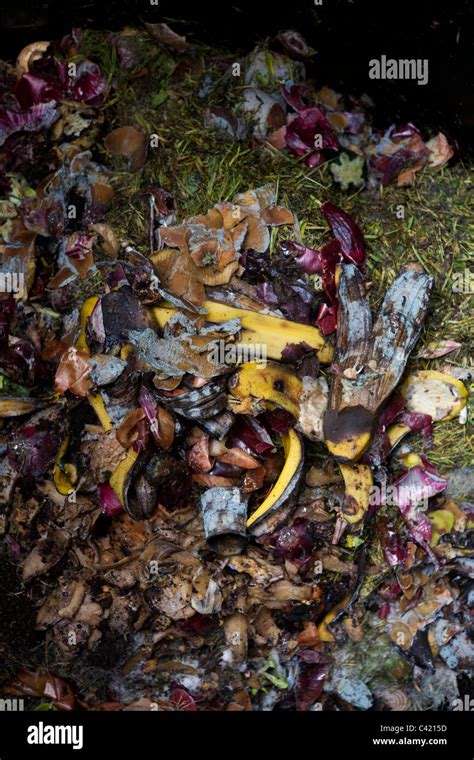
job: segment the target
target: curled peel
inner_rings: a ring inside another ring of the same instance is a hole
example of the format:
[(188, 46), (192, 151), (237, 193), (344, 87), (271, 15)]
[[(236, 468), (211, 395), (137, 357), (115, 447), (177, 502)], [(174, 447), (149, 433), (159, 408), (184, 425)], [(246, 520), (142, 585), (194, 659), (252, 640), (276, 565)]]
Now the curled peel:
[(430, 415), (435, 423), (448, 421), (456, 417), (467, 403), (468, 392), (466, 387), (461, 381), (441, 372), (433, 370), (423, 370), (409, 374), (401, 389), (401, 394), (406, 400), (406, 408), (411, 411)]
[(282, 436), (283, 446), (285, 454), (285, 463), (278, 478), (270, 492), (261, 504), (250, 517), (247, 521), (247, 527), (250, 527), (280, 507), (289, 497), (293, 492), (298, 484), (303, 467), (304, 455), (303, 446), (300, 436), (291, 428), (286, 435)]

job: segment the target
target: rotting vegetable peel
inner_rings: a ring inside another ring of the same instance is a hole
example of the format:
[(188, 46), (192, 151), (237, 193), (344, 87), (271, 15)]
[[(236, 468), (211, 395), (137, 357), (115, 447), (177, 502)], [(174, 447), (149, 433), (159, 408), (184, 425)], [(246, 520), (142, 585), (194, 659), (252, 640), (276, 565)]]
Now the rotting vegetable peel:
[[(43, 41), (22, 51), (12, 86), (24, 102), (12, 113), (6, 100), (0, 121), (2, 158), (9, 164), (8, 148), (21, 136), (51, 140), (54, 148), (40, 184), (24, 165), (6, 173), (9, 184), (21, 188), (13, 224), (6, 224), (1, 266), (15, 263), (27, 277), (23, 292), (0, 301), (1, 441), (0, 479), (1, 533), (8, 561), (24, 585), (9, 596), (17, 600), (30, 591), (35, 608), (29, 626), (48, 635), (48, 659), (80, 679), (83, 665), (95, 684), (80, 703), (94, 707), (114, 695), (106, 710), (148, 704), (145, 693), (157, 698), (161, 709), (283, 709), (309, 709), (318, 701), (327, 709), (385, 709), (397, 704), (426, 705), (420, 682), (436, 657), (446, 671), (473, 658), (464, 633), (472, 560), (468, 531), (473, 528), (472, 491), (456, 495), (427, 457), (438, 425), (452, 424), (466, 409), (468, 393), (463, 375), (448, 367), (405, 369), (425, 320), (434, 279), (415, 264), (395, 276), (372, 323), (364, 235), (350, 215), (327, 200), (320, 207), (332, 235), (318, 250), (302, 242), (307, 234), (291, 209), (279, 204), (293, 197), (270, 182), (243, 193), (245, 184), (218, 193), (228, 199), (186, 217), (165, 189), (152, 185), (145, 193), (150, 225), (131, 241), (114, 228), (108, 209), (121, 201), (116, 172), (94, 161), (124, 156), (139, 188), (150, 158), (144, 127), (105, 125), (104, 150), (96, 151), (87, 131), (112, 83), (85, 57), (75, 82), (64, 81), (64, 61), (71, 52), (65, 39), (59, 56)], [(385, 185), (394, 179), (397, 148), (408, 152), (406, 171), (429, 156), (417, 128), (391, 129), (378, 144), (367, 131), (363, 107), (343, 112), (339, 95), (323, 88), (311, 106), (303, 102), (315, 93), (286, 79), (302, 72), (286, 55), (260, 54), (249, 61), (248, 88), (266, 87), (261, 65), (275, 62), (267, 87), (277, 84), (277, 112), (284, 115), (285, 146), (314, 166), (345, 144), (362, 145), (371, 183), (380, 174)], [(47, 693), (61, 710), (75, 701), (68, 690), (19, 670), (9, 687), (41, 699)], [(197, 64), (186, 40), (162, 25), (149, 31), (158, 46), (174, 49), (185, 69)], [(132, 68), (141, 46), (131, 30), (108, 41)], [(314, 52), (292, 32), (279, 35), (285, 50), (304, 58)], [(309, 144), (316, 128), (324, 132), (322, 151)], [(419, 432), (423, 434), (423, 453), (409, 448)], [(448, 159), (449, 145), (439, 144), (439, 164)], [(334, 174), (345, 181), (349, 176), (342, 160)], [(412, 661), (415, 685), (405, 694)], [(427, 354), (427, 360), (444, 355), (444, 347)], [(73, 220), (67, 215), (71, 202), (78, 213)], [(444, 340), (451, 351), (462, 344)]]
[(433, 279), (416, 268), (407, 270), (398, 277), (388, 290), (373, 326), (368, 302), (364, 292), (361, 275), (353, 265), (343, 265), (339, 286), (340, 307), (335, 362), (338, 372), (334, 375), (324, 423), (325, 440), (331, 453), (343, 461), (354, 461), (360, 458), (370, 443), (376, 416), (382, 405), (399, 382), (410, 353), (418, 339), (427, 308)]

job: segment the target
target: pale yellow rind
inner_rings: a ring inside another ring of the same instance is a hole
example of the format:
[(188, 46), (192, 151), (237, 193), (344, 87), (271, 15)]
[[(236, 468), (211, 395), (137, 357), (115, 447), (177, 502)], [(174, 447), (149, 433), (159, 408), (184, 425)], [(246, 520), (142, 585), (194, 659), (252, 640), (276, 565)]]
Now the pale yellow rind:
[[(440, 408), (445, 404), (444, 413), (440, 418), (431, 413), (434, 422), (445, 422), (457, 417), (467, 403), (468, 391), (463, 382), (444, 373), (434, 370), (422, 370), (410, 374), (401, 387), (401, 395), (408, 400), (407, 407), (410, 411), (427, 414), (433, 411), (433, 402), (428, 391), (431, 381), (434, 395), (436, 391), (436, 386), (443, 385), (452, 390), (445, 400), (439, 399)], [(417, 384), (421, 389), (418, 399), (413, 395)]]

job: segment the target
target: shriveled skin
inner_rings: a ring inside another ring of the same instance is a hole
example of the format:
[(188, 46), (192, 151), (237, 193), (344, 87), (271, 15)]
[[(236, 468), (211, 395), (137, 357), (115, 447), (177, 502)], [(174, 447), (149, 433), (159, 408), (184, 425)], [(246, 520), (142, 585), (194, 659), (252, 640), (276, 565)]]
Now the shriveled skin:
[(394, 282), (387, 292), (373, 328), (368, 359), (369, 368), (374, 366), (378, 373), (373, 390), (369, 387), (367, 393), (367, 403), (374, 412), (378, 410), (398, 383), (404, 371), (408, 358), (418, 339), (427, 310), (433, 284), (433, 278), (418, 269), (407, 269)]
[(354, 265), (343, 265), (339, 285), (339, 301), (338, 326), (335, 358), (336, 372), (333, 376), (327, 410), (324, 416), (324, 436), (329, 450), (337, 456), (349, 460), (356, 459), (368, 445), (373, 422), (372, 414), (363, 404), (364, 387), (366, 382), (365, 365), (369, 350), (369, 344), (372, 326), (372, 318), (362, 274)]
[(328, 406), (324, 420), (325, 441), (331, 453), (343, 461), (356, 461), (370, 444), (375, 418), (384, 402), (398, 383), (404, 370), (409, 355), (418, 339), (426, 312), (434, 279), (419, 269), (407, 269), (393, 283), (387, 292), (373, 327), (362, 275), (353, 265), (343, 265), (339, 286), (339, 315), (335, 362), (335, 368)]

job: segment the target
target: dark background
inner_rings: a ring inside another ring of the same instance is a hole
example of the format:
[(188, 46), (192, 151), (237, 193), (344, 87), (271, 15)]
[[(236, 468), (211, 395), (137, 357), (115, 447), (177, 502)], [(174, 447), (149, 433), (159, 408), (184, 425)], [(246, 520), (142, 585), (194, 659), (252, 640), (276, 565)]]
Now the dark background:
[[(327, 84), (346, 95), (368, 93), (376, 103), (375, 122), (377, 127), (412, 120), (425, 131), (441, 130), (459, 144), (461, 155), (472, 153), (474, 118), (474, 3), (470, 0), (461, 0), (457, 3), (390, 0), (375, 3), (359, 0), (323, 0), (323, 6), (315, 6), (313, 0), (286, 0), (282, 3), (263, 0), (197, 0), (190, 2), (179, 0), (159, 0), (158, 7), (150, 5), (148, 0), (19, 0), (0, 0), (0, 57), (13, 59), (22, 46), (33, 40), (61, 36), (73, 26), (88, 26), (117, 30), (126, 24), (137, 25), (142, 21), (167, 21), (177, 32), (244, 54), (260, 40), (275, 35), (280, 29), (294, 28), (302, 32), (317, 52), (308, 72), (321, 84)], [(383, 55), (395, 58), (429, 58), (429, 83), (420, 87), (415, 81), (373, 80), (368, 79), (368, 61)]]

